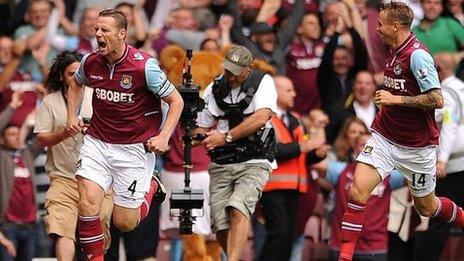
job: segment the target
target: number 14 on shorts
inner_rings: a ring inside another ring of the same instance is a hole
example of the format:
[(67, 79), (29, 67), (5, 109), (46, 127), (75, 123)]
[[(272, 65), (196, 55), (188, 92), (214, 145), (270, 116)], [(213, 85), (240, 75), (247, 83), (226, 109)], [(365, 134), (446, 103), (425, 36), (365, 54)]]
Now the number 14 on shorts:
[(420, 187), (425, 187), (426, 183), (426, 176), (425, 174), (421, 174), (413, 173), (412, 176), (412, 186), (413, 188)]

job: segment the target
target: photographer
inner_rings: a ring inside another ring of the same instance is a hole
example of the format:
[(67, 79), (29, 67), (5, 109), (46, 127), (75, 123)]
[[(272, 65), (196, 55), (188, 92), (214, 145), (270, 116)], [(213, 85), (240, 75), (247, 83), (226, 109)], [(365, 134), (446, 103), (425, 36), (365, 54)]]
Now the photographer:
[[(253, 57), (249, 50), (242, 46), (235, 46), (229, 50), (222, 66), (225, 70), (224, 74), (218, 76), (214, 81), (205, 91), (205, 109), (198, 114), (197, 123), (199, 128), (195, 132), (204, 132), (206, 136), (202, 143), (207, 149), (213, 163), (209, 166), (210, 183), (211, 221), (213, 230), (221, 246), (227, 254), (228, 260), (233, 261), (239, 260), (244, 246), (247, 240), (250, 217), (265, 185), (273, 166), (275, 147), (275, 137), (269, 121), (277, 110), (276, 105), (277, 95), (273, 79), (264, 73), (250, 68)], [(211, 130), (212, 126), (216, 126), (216, 130)]]

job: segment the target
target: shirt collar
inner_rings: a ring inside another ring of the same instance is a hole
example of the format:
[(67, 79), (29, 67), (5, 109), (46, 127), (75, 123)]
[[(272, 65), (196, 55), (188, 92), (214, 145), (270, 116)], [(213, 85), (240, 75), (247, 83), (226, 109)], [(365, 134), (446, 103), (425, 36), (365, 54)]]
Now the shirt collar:
[(406, 48), (407, 45), (416, 38), (414, 34), (411, 32), (409, 36), (395, 49), (392, 49), (392, 53), (395, 54), (397, 54)]
[(126, 58), (129, 51), (130, 46), (127, 44), (125, 44), (125, 47), (123, 55), (117, 60), (113, 63), (113, 66), (120, 63)]
[(277, 107), (276, 115), (280, 120), (282, 117), (286, 112), (286, 111), (278, 106)]

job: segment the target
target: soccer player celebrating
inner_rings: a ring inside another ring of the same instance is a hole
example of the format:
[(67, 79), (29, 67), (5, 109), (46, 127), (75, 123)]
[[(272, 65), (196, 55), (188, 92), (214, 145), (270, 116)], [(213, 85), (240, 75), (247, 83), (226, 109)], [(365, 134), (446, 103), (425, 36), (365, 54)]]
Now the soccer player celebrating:
[[(125, 40), (127, 33), (127, 19), (120, 11), (107, 10), (100, 12), (95, 27), (95, 34), (99, 47), (98, 51), (84, 56), (80, 66), (71, 82), (68, 94), (68, 105), (67, 128), (69, 133), (74, 134), (82, 131), (83, 123), (76, 115), (82, 84), (94, 88), (93, 103), (93, 114), (80, 154), (76, 173), (80, 198), (79, 205), (78, 234), (86, 258), (90, 260), (103, 260), (103, 233), (98, 215), (105, 192), (112, 184), (114, 193), (114, 202), (113, 217), (114, 223), (121, 231), (129, 231), (134, 229), (138, 223), (146, 217), (154, 194), (161, 187), (156, 178), (151, 180), (155, 162), (155, 155), (151, 152), (162, 153), (168, 150), (168, 142), (173, 131), (178, 122), (183, 106), (183, 102), (181, 96), (160, 69), (156, 60), (148, 55), (126, 44)], [(162, 129), (160, 129), (161, 118), (161, 99), (170, 106)]]
[(366, 203), (373, 189), (395, 168), (405, 176), (414, 199), (415, 208), (423, 216), (438, 218), (462, 227), (464, 223), (463, 211), (447, 198), (437, 198), (434, 193), (436, 178), (436, 151), (439, 134), (434, 117), (434, 109), (443, 107), (443, 99), (437, 72), (433, 59), (423, 44), (419, 42), (410, 30), (414, 15), (412, 11), (404, 2), (390, 2), (382, 5), (378, 20), (378, 32), (383, 40), (391, 49), (384, 72), (384, 88), (375, 93), (375, 102), (381, 108), (372, 125), (373, 134), (357, 159), (358, 163), (354, 175), (354, 181), (349, 193), (350, 198), (342, 220), (340, 253), (339, 260), (351, 260), (355, 250), (357, 238), (362, 230)]

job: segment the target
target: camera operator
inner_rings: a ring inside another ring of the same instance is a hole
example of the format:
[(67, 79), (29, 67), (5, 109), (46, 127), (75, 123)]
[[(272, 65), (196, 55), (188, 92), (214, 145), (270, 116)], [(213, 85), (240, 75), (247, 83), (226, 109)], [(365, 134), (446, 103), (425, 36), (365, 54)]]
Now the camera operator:
[[(207, 88), (204, 95), (205, 109), (198, 114), (197, 122), (198, 128), (197, 133), (205, 132), (206, 136), (202, 143), (207, 149), (212, 162), (208, 170), (210, 175), (210, 199), (212, 228), (221, 246), (227, 254), (228, 260), (233, 261), (239, 260), (248, 235), (250, 217), (272, 170), (275, 165), (274, 157), (275, 149), (275, 136), (269, 121), (277, 110), (276, 104), (277, 96), (274, 82), (270, 75), (250, 68), (253, 57), (249, 50), (242, 46), (235, 46), (229, 50), (222, 64), (225, 73), (220, 75)], [(212, 126), (216, 126), (216, 130), (211, 130)]]

